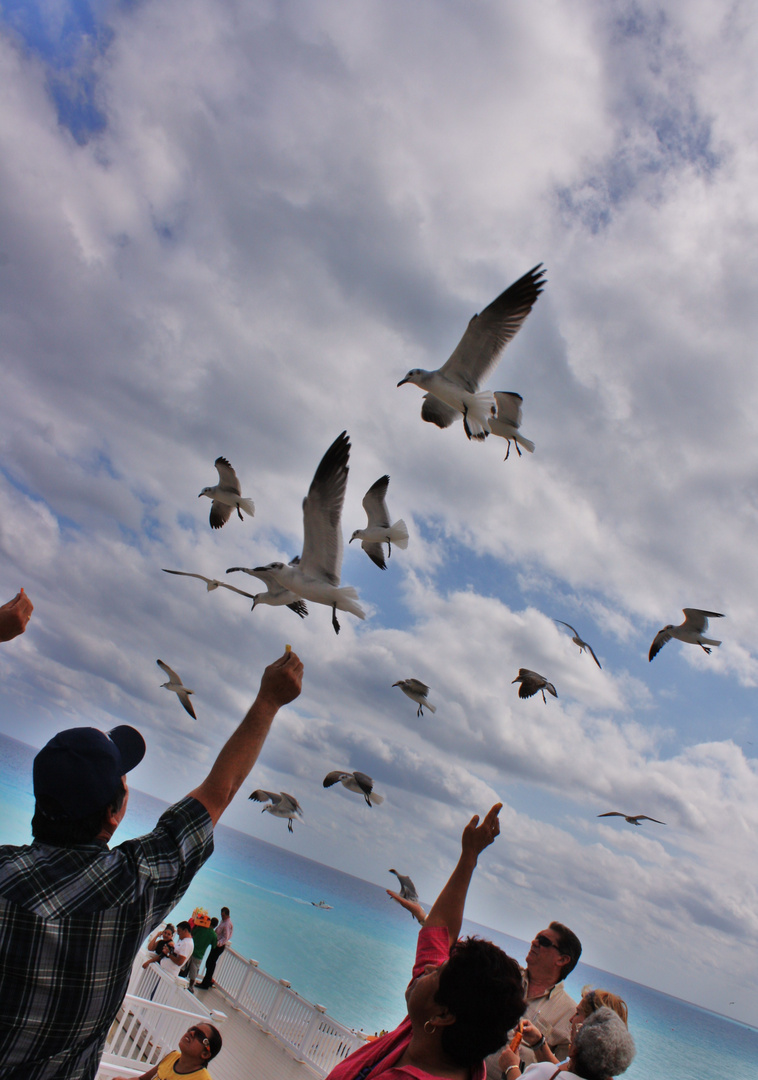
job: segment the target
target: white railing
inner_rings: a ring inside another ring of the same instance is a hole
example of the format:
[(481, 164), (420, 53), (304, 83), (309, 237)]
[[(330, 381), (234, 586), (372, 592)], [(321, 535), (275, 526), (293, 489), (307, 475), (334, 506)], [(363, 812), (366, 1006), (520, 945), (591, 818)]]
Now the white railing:
[(219, 959), (214, 976), (216, 988), (221, 991), (233, 1007), (246, 1015), (264, 1030), (272, 1034), (292, 1053), (296, 1060), (306, 1062), (323, 1077), (353, 1051), (364, 1043), (364, 1037), (326, 1016), (324, 1007), (311, 1004), (297, 994), (286, 980), (277, 980), (259, 969), (257, 961), (246, 959), (227, 945)]
[(189, 1011), (127, 994), (107, 1038), (101, 1064), (102, 1071), (125, 1067), (144, 1072), (156, 1065), (170, 1052), (176, 1048), (189, 1023), (207, 1021), (207, 1011)]
[(187, 980), (176, 975), (155, 963), (143, 968), (142, 963), (152, 955), (142, 949), (134, 962), (127, 993), (137, 997), (173, 1007), (197, 1015), (203, 1015), (206, 1019), (214, 1017), (216, 1021), (225, 1019), (225, 1013), (208, 1009), (199, 999), (189, 992)]

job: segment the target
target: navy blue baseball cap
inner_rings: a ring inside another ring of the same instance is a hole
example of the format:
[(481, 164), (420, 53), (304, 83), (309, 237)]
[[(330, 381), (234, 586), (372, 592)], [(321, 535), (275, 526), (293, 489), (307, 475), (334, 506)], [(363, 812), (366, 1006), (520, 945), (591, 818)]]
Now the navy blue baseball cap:
[(141, 761), (145, 752), (145, 743), (141, 734), (131, 726), (121, 725), (106, 733), (94, 728), (84, 727), (69, 729), (55, 735), (35, 756), (33, 764), (34, 797), (54, 800), (61, 807), (61, 816), (71, 820), (78, 820), (106, 807), (119, 787), (119, 781)]

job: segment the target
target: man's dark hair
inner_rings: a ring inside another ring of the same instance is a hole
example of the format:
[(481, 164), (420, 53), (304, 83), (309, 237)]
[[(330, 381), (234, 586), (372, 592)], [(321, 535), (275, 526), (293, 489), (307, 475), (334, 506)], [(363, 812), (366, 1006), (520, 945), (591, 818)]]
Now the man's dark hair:
[(220, 920), (216, 917), (212, 917), (210, 921), (210, 927), (211, 929), (215, 929), (218, 925)]
[(177, 924), (177, 931), (183, 930), (184, 931), (191, 931), (191, 927), (189, 921), (182, 921)]
[(230, 911), (228, 907), (222, 907), (221, 910), (221, 915), (227, 917), (231, 916), (230, 915)]
[(37, 841), (60, 847), (70, 847), (90, 843), (96, 839), (103, 825), (104, 819), (109, 812), (115, 813), (120, 810), (126, 797), (126, 788), (121, 778), (118, 787), (107, 804), (98, 810), (79, 819), (72, 819), (66, 815), (60, 804), (54, 799), (42, 796), (38, 797), (35, 802), (35, 811), (32, 821), (32, 835)]
[(210, 1056), (208, 1060), (213, 1060), (222, 1048), (222, 1038), (220, 1033), (214, 1025), (210, 1024), (205, 1024), (211, 1030), (208, 1039), (210, 1046)]
[(521, 972), (517, 963), (491, 942), (469, 936), (451, 947), (449, 960), (441, 970), (435, 1001), (444, 1006), (455, 1016), (455, 1023), (441, 1028), (441, 1046), (448, 1057), (458, 1065), (473, 1066), (506, 1043), (508, 1031), (515, 1026), (526, 1007), (523, 991)]
[(570, 961), (562, 969), (560, 978), (565, 979), (575, 968), (581, 956), (582, 946), (576, 934), (564, 925), (558, 922), (551, 922), (548, 927), (558, 934), (558, 947), (561, 953), (570, 957)]

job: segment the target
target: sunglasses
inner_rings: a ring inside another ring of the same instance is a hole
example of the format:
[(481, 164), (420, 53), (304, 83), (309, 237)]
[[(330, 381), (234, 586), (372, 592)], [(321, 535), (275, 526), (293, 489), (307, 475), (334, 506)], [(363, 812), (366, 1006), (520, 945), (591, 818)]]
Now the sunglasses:
[(543, 948), (552, 947), (559, 951), (561, 950), (558, 945), (553, 942), (543, 934), (538, 934), (533, 940), (539, 946)]
[(199, 1041), (206, 1048), (210, 1048), (210, 1042), (208, 1038), (201, 1030), (196, 1027), (192, 1027), (188, 1029), (187, 1033)]

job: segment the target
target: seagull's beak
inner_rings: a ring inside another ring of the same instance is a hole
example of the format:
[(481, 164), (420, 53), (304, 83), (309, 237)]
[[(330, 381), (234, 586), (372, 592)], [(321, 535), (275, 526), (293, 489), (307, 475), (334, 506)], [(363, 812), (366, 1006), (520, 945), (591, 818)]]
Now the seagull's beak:
[(397, 387), (399, 387), (408, 382), (408, 376), (406, 376), (398, 382)]

